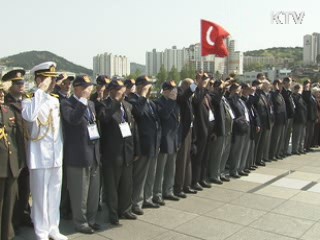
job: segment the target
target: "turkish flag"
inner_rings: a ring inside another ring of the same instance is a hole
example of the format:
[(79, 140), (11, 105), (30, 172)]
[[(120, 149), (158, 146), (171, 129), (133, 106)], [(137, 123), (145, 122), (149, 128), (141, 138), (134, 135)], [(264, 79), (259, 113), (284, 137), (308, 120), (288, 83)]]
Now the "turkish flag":
[(224, 42), (224, 39), (228, 37), (230, 34), (223, 28), (217, 24), (205, 20), (201, 20), (201, 36), (202, 56), (206, 56), (211, 54), (215, 54), (218, 57), (225, 57), (229, 55), (228, 49), (227, 48)]

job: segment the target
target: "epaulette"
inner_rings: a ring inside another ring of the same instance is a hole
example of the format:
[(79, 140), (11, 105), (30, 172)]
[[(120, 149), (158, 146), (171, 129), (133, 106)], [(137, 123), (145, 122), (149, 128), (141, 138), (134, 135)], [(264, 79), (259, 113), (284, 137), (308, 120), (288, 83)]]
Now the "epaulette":
[(34, 97), (34, 93), (28, 93), (30, 94), (25, 94), (25, 98), (33, 98)]
[(58, 94), (50, 93), (50, 95), (56, 98), (59, 98), (59, 95)]

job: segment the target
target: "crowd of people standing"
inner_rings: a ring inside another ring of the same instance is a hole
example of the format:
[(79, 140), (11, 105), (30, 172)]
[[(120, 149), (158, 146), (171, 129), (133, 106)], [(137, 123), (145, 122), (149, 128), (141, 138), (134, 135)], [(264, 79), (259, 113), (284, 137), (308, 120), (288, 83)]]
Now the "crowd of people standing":
[[(108, 222), (113, 225), (120, 225), (120, 219), (134, 220), (144, 213), (143, 208), (158, 208), (165, 205), (166, 201), (178, 201), (212, 186), (248, 175), (257, 168), (266, 166), (266, 162), (278, 161), (293, 154), (307, 154), (320, 144), (320, 89), (318, 84), (306, 79), (302, 85), (288, 77), (270, 82), (263, 73), (258, 74), (256, 80), (250, 83), (239, 83), (232, 75), (225, 80), (214, 79), (205, 73), (197, 73), (195, 79), (183, 79), (179, 83), (171, 79), (163, 83), (158, 97), (152, 97), (153, 81), (147, 76), (124, 80), (117, 77), (98, 76), (95, 83), (86, 75), (72, 76), (57, 73), (55, 62), (45, 62), (34, 67), (30, 72), (34, 74), (36, 89), (27, 95), (24, 90), (24, 69), (16, 69), (8, 72), (2, 76), (2, 82), (12, 82), (7, 93), (0, 84), (0, 238), (4, 240), (13, 239), (14, 233), (23, 225), (33, 226), (38, 240), (64, 240), (68, 238), (59, 232), (60, 217), (72, 219), (76, 231), (90, 235), (102, 227), (95, 221), (100, 204), (105, 203), (108, 210)], [(32, 198), (31, 212), (29, 204), (30, 193)]]

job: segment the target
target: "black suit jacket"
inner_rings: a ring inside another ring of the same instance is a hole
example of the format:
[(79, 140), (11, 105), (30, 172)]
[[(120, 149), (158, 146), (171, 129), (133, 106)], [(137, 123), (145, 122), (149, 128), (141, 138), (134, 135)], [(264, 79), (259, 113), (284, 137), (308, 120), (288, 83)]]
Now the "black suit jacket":
[(299, 94), (293, 93), (292, 96), (293, 99), (296, 107), (295, 110), (293, 122), (296, 124), (306, 124), (307, 120), (307, 106), (301, 94)]
[(218, 136), (222, 136), (226, 135), (226, 127), (225, 123), (226, 113), (224, 108), (224, 104), (222, 100), (223, 94), (223, 93), (212, 92), (210, 95), (212, 100), (211, 102), (214, 110), (215, 118), (215, 131), (217, 135)]
[(161, 133), (161, 128), (160, 121), (158, 113), (157, 108), (154, 102), (144, 97), (135, 95), (128, 99), (132, 105), (132, 113), (137, 124), (138, 128), (140, 147), (140, 152), (142, 156), (150, 157), (154, 157), (158, 155), (160, 145)]
[[(242, 101), (238, 95), (233, 95), (228, 98), (229, 103), (233, 111), (235, 119), (234, 118), (233, 131), (233, 135), (244, 135), (244, 134), (249, 132), (250, 127), (250, 118), (248, 114), (249, 120), (249, 121), (247, 121), (245, 113), (246, 111), (245, 102), (242, 103), (245, 105), (241, 105), (243, 104), (239, 101)], [(249, 115), (249, 110), (248, 113)]]
[(101, 141), (102, 163), (108, 163), (114, 164), (118, 166), (122, 166), (124, 164), (129, 165), (133, 162), (135, 150), (134, 138), (136, 134), (135, 127), (135, 123), (132, 114), (132, 108), (131, 104), (125, 101), (122, 101), (123, 108), (125, 112), (125, 121), (129, 124), (132, 136), (127, 137), (123, 139), (119, 125), (122, 121), (121, 103), (109, 97), (101, 102), (102, 106), (99, 113), (99, 118), (101, 130)]
[(284, 99), (286, 106), (287, 118), (289, 119), (294, 117), (295, 109), (295, 105), (292, 97), (292, 93), (291, 90), (283, 88), (281, 92), (282, 95)]
[(307, 106), (307, 121), (314, 122), (316, 121), (317, 117), (317, 103), (315, 99), (311, 93), (311, 91), (303, 91), (302, 95), (305, 102)]
[(179, 132), (180, 143), (184, 142), (185, 139), (191, 127), (191, 125), (193, 121), (194, 116), (193, 115), (193, 111), (191, 99), (193, 93), (190, 88), (189, 88), (184, 91), (183, 92), (182, 88), (178, 88), (177, 102), (180, 108), (180, 113), (181, 119), (180, 123)]
[(170, 99), (166, 99), (163, 95), (159, 98), (155, 102), (157, 106), (161, 124), (161, 130), (162, 136), (161, 134), (160, 152), (163, 153), (173, 154), (173, 153), (177, 152), (180, 145), (179, 138), (180, 113), (180, 108), (176, 101)]
[[(69, 97), (71, 98), (61, 101), (61, 108), (64, 137), (64, 163), (66, 166), (79, 167), (88, 167), (95, 163), (99, 165), (100, 163), (99, 140), (90, 140), (88, 130), (88, 124), (95, 122), (96, 114), (93, 102), (89, 100), (88, 102), (88, 106), (85, 105), (79, 101), (73, 96)], [(89, 119), (87, 113), (88, 107), (93, 114), (92, 119)]]
[(258, 113), (260, 121), (260, 127), (263, 129), (270, 129), (271, 125), (271, 121), (270, 110), (269, 102), (267, 97), (263, 92), (263, 91), (258, 89), (255, 94), (256, 95), (251, 95), (250, 97), (254, 106)]
[(284, 99), (282, 95), (279, 91), (271, 91), (270, 93), (270, 97), (273, 105), (273, 109), (275, 122), (274, 121), (275, 125), (283, 125), (286, 123), (287, 119), (286, 104)]
[(245, 103), (249, 111), (250, 125), (250, 138), (252, 141), (255, 137), (256, 133), (256, 128), (259, 127), (260, 127), (260, 121), (258, 113), (254, 106), (252, 102), (252, 98), (249, 96), (250, 97), (246, 97), (242, 96), (241, 98)]

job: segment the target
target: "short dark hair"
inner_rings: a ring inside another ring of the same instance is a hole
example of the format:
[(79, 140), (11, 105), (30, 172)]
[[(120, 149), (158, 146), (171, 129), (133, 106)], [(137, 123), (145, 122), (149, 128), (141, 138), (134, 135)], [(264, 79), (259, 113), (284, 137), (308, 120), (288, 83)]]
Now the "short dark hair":
[(291, 78), (289, 77), (285, 77), (285, 79), (284, 77), (282, 81), (288, 83), (290, 82)]
[(259, 79), (263, 76), (266, 76), (262, 73), (258, 73), (256, 78)]
[(278, 79), (277, 79), (273, 81), (273, 85), (278, 85), (276, 84), (280, 85), (281, 83), (282, 82)]
[(241, 86), (237, 83), (234, 83), (230, 86), (229, 91), (231, 92), (239, 88)]
[(303, 84), (304, 86), (310, 83), (311, 85), (311, 81), (312, 80), (308, 79), (304, 81)]

